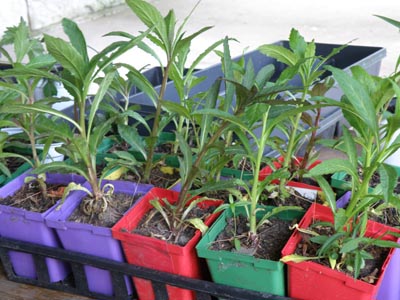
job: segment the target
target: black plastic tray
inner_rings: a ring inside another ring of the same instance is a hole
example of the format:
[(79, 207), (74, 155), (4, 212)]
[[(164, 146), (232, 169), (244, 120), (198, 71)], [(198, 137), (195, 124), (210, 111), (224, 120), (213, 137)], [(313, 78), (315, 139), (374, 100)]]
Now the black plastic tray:
[[(203, 280), (193, 279), (124, 263), (61, 249), (33, 244), (0, 237), (0, 257), (2, 262), (8, 279), (16, 282), (29, 284), (42, 287), (99, 299), (128, 300), (136, 299), (136, 295), (127, 295), (124, 277), (126, 275), (151, 280), (157, 300), (167, 300), (168, 296), (167, 292), (166, 285), (171, 285), (195, 291), (197, 300), (211, 300), (220, 298), (227, 299), (243, 300), (284, 299), (294, 299), (232, 287)], [(114, 296), (105, 295), (89, 291), (83, 266), (89, 265), (110, 271), (112, 275), (113, 286), (115, 291)], [(33, 254), (34, 259), (36, 266), (38, 275), (36, 279), (32, 279), (19, 276), (15, 274), (11, 265), (8, 253), (9, 249)], [(71, 275), (61, 282), (50, 282), (45, 261), (46, 257), (54, 258), (65, 261), (70, 264), (72, 271)]]

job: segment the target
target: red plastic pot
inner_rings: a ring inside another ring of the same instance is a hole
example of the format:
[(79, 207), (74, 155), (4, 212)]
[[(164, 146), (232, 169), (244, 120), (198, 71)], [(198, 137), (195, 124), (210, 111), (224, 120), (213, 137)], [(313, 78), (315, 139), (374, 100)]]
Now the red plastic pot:
[[(133, 229), (137, 227), (142, 218), (154, 207), (148, 201), (158, 198), (161, 199), (167, 199), (170, 203), (174, 203), (178, 200), (179, 192), (157, 188), (153, 188), (142, 198), (141, 202), (131, 209), (112, 229), (113, 238), (120, 240), (128, 263), (188, 277), (201, 279), (203, 277), (202, 272), (203, 267), (200, 263), (195, 248), (201, 237), (201, 232), (197, 231), (192, 239), (183, 247), (161, 240), (136, 234), (130, 233)], [(140, 300), (154, 300), (155, 296), (150, 281), (137, 278), (133, 278), (136, 289)], [(195, 294), (191, 291), (171, 286), (167, 286), (167, 290), (169, 295), (169, 299), (184, 299), (186, 300), (195, 299)], [(224, 201), (219, 201), (206, 200), (197, 205), (201, 207), (219, 206)], [(213, 214), (205, 220), (205, 224), (209, 226), (213, 223), (219, 214)]]
[[(298, 182), (293, 181), (289, 181), (287, 184), (288, 186), (298, 188), (302, 188), (314, 190), (321, 191), (320, 187)], [(260, 169), (259, 180), (263, 180), (274, 171), (270, 166), (266, 166), (266, 167), (261, 170)], [(276, 159), (278, 160), (273, 162), (274, 169), (278, 169), (282, 167), (282, 163), (284, 159), (285, 158), (281, 156)], [(308, 168), (309, 170), (322, 162), (318, 160), (311, 164)], [(298, 157), (295, 165), (299, 165), (303, 159), (302, 157)], [(279, 183), (279, 179), (273, 182), (275, 183)]]
[[(335, 299), (339, 300), (366, 300), (375, 299), (385, 274), (388, 265), (395, 249), (391, 249), (379, 273), (379, 277), (375, 284), (370, 284), (360, 280), (356, 280), (352, 277), (340, 272), (312, 261), (308, 261), (299, 263), (291, 262), (287, 262), (288, 278), (288, 293), (290, 297), (302, 299), (317, 300), (323, 299), (326, 300), (331, 300)], [(333, 215), (330, 208), (314, 203), (307, 211), (299, 225), (302, 228), (306, 228), (315, 220), (333, 222)], [(281, 252), (283, 257), (294, 253), (301, 238), (299, 231), (295, 231)], [(368, 221), (366, 236), (372, 236), (378, 232), (380, 236), (387, 228), (378, 226), (382, 225), (372, 221)], [(393, 235), (386, 235), (383, 239), (395, 241), (397, 240)]]

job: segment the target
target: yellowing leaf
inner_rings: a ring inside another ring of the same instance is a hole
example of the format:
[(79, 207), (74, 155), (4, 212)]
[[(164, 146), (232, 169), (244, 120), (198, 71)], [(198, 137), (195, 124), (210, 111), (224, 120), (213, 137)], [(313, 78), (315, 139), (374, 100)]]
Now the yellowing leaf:
[(165, 174), (172, 175), (174, 174), (174, 168), (172, 168), (174, 167), (164, 166), (160, 168), (161, 172)]
[(307, 257), (295, 254), (290, 254), (292, 255), (286, 255), (279, 260), (285, 263), (286, 262), (293, 262), (298, 263), (310, 260), (318, 259), (320, 258), (319, 256), (313, 257)]

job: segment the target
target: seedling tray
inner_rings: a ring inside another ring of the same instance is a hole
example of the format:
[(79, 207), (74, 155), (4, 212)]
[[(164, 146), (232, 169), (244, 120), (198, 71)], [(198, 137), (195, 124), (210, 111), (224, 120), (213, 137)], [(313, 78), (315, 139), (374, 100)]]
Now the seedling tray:
[[(136, 295), (127, 295), (124, 278), (125, 275), (143, 278), (151, 281), (154, 289), (157, 300), (168, 300), (166, 285), (171, 285), (195, 291), (197, 300), (213, 300), (219, 298), (241, 300), (260, 299), (291, 299), (293, 298), (284, 297), (237, 288), (227, 286), (203, 280), (198, 280), (184, 277), (137, 266), (79, 253), (58, 248), (47, 247), (6, 238), (0, 237), (0, 257), (2, 262), (8, 279), (13, 281), (61, 291), (99, 299), (126, 300), (132, 300), (136, 299)], [(111, 271), (115, 294), (111, 296), (90, 292), (85, 278), (84, 265), (88, 265)], [(8, 253), (9, 250), (16, 250), (32, 254), (34, 257), (38, 272), (38, 279), (31, 279), (17, 276), (12, 269)], [(54, 258), (65, 261), (71, 265), (72, 273), (67, 279), (61, 282), (52, 283), (49, 281), (45, 259), (47, 257)]]

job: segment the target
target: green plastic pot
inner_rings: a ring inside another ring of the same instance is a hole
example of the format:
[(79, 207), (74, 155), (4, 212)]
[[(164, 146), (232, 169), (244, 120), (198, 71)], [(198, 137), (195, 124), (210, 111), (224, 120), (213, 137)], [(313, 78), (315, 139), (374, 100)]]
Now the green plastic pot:
[[(252, 256), (228, 251), (217, 251), (209, 249), (209, 246), (215, 241), (217, 237), (227, 224), (226, 220), (232, 217), (232, 212), (226, 209), (202, 238), (196, 247), (198, 257), (205, 258), (212, 278), (214, 282), (240, 288), (248, 289), (280, 296), (285, 296), (286, 292), (286, 271), (283, 262), (256, 258)], [(276, 215), (280, 219), (287, 220), (300, 219), (304, 213), (300, 211), (287, 211)], [(245, 213), (244, 209), (238, 207), (237, 214), (244, 215)], [(269, 212), (274, 207), (264, 207)], [(262, 212), (258, 212), (258, 217), (261, 217)]]
[(247, 181), (253, 179), (253, 175), (252, 172), (248, 171), (244, 171), (236, 169), (228, 168), (223, 168), (221, 172), (221, 176), (231, 178), (238, 178)]

